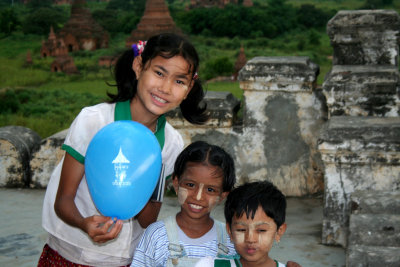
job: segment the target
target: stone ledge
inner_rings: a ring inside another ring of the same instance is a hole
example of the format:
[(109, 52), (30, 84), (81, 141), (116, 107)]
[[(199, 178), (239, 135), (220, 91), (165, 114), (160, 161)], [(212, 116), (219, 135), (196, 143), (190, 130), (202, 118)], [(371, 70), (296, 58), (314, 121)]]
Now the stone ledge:
[(319, 71), (319, 66), (311, 61), (308, 57), (255, 57), (247, 62), (245, 66), (240, 70), (239, 75), (240, 87), (245, 90), (264, 90), (287, 91), (293, 92), (296, 91), (312, 91)]

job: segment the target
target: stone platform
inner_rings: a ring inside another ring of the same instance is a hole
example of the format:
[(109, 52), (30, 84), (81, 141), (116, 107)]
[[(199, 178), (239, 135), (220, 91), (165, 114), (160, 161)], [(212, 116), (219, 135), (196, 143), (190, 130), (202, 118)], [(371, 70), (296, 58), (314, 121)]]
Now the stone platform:
[[(8, 189), (0, 188), (0, 213), (3, 217), (0, 223), (0, 266), (5, 267), (12, 266), (27, 267), (36, 266), (39, 257), (48, 236), (41, 226), (41, 217), (42, 203), (45, 191), (37, 189)], [(288, 198), (287, 220), (288, 228), (280, 243), (272, 249), (271, 256), (282, 262), (289, 260), (296, 261), (304, 267), (318, 267), (323, 266), (340, 267), (345, 266), (345, 250), (340, 247), (321, 245), (322, 213), (323, 201), (319, 198)], [(160, 215), (160, 219), (177, 212), (179, 208), (176, 197), (166, 197)], [(223, 220), (223, 208), (220, 204), (212, 214), (216, 219)]]

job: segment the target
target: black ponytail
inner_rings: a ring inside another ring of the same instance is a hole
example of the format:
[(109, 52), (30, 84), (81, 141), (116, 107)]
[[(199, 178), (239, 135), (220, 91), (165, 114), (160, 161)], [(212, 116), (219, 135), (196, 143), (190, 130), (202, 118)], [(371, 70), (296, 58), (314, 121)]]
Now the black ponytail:
[(194, 124), (204, 124), (209, 118), (209, 113), (207, 110), (207, 104), (203, 101), (205, 94), (201, 84), (200, 80), (196, 79), (193, 86), (186, 99), (181, 102), (180, 107), (183, 117), (191, 123)]
[(136, 75), (132, 68), (133, 61), (134, 57), (134, 53), (132, 49), (129, 49), (122, 54), (118, 59), (116, 64), (114, 68), (114, 77), (116, 84), (110, 86), (116, 86), (118, 91), (117, 90), (117, 94), (113, 94), (108, 92), (107, 94), (110, 98), (109, 102), (112, 103), (116, 102), (129, 100), (133, 98), (136, 94), (137, 88), (137, 80)]

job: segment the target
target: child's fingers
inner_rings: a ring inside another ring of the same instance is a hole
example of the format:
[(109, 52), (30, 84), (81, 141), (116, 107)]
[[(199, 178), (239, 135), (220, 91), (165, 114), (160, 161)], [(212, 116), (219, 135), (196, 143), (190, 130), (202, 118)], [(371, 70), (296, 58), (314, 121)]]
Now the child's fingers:
[(114, 223), (115, 222), (111, 220), (109, 221), (108, 221), (102, 226), (98, 230), (96, 235), (92, 238), (94, 242), (103, 243), (113, 239), (117, 237), (120, 232), (122, 228), (122, 221), (118, 220)]

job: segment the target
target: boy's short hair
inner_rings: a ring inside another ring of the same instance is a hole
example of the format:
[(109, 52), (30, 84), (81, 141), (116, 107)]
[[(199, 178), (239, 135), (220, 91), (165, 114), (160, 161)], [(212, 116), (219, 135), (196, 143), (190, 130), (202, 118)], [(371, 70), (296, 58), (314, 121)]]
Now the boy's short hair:
[(270, 182), (266, 181), (260, 181), (258, 182), (246, 183), (234, 189), (228, 196), (225, 204), (224, 213), (226, 221), (231, 227), (233, 216), (240, 217), (245, 213), (248, 219), (251, 215), (252, 220), (259, 206), (261, 206), (267, 216), (273, 219), (278, 229), (285, 221), (286, 199), (282, 192)]
[(223, 192), (230, 192), (235, 184), (236, 179), (234, 162), (232, 158), (225, 150), (218, 146), (207, 143), (203, 141), (197, 141), (192, 143), (183, 150), (177, 158), (174, 166), (174, 170), (173, 175), (180, 179), (187, 166), (187, 162), (202, 163), (206, 163), (215, 166), (220, 167), (223, 173)]

